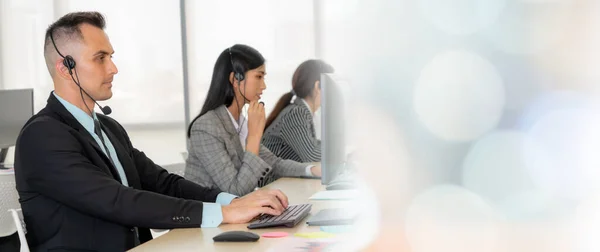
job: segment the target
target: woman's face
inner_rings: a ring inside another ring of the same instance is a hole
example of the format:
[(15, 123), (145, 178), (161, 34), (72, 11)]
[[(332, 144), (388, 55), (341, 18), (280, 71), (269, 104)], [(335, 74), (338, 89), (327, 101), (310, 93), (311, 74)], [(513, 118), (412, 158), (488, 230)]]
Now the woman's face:
[(236, 96), (241, 98), (246, 97), (246, 103), (253, 101), (257, 101), (261, 99), (262, 93), (266, 88), (266, 86), (264, 78), (266, 74), (266, 68), (264, 64), (259, 67), (248, 71), (245, 74), (245, 78), (241, 82), (235, 81), (234, 88), (236, 91)]

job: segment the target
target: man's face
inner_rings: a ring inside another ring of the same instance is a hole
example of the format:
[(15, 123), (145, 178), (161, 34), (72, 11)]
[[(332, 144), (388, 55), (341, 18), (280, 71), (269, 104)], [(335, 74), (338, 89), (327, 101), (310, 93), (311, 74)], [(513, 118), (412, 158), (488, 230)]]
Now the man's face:
[(106, 33), (102, 29), (86, 24), (79, 26), (83, 36), (78, 52), (73, 56), (76, 62), (74, 74), (77, 73), (79, 81), (83, 89), (96, 100), (101, 101), (112, 98), (112, 83), (114, 75), (118, 73), (118, 69), (112, 60), (112, 55), (114, 51)]

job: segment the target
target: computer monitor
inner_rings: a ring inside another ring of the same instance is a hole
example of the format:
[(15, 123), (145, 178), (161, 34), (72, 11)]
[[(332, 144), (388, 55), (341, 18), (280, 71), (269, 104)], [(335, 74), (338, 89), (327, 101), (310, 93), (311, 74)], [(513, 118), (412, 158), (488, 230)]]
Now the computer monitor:
[(15, 89), (13, 90), (0, 90), (0, 168), (5, 168), (4, 163), (9, 147), (14, 146), (21, 129), (27, 121), (33, 114), (33, 89)]
[(321, 139), (322, 157), (321, 162), (322, 174), (321, 181), (323, 185), (327, 185), (339, 174), (345, 169), (346, 155), (345, 142), (346, 106), (344, 98), (345, 96), (343, 90), (348, 87), (341, 87), (346, 82), (339, 75), (333, 74), (321, 74), (320, 82), (321, 88)]

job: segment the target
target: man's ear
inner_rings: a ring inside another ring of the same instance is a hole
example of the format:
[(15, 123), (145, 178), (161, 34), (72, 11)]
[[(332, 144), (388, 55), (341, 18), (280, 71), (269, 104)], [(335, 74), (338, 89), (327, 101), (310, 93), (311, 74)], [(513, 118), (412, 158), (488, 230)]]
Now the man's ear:
[(63, 64), (63, 60), (64, 59), (60, 58), (56, 60), (55, 59), (55, 64), (54, 66), (56, 74), (61, 78), (69, 80), (72, 80), (72, 78), (68, 68)]

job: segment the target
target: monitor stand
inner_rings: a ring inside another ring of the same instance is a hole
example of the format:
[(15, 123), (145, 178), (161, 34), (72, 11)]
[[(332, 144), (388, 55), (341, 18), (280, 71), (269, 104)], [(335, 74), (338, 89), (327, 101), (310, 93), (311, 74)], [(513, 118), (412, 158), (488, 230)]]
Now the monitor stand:
[(0, 169), (9, 169), (9, 167), (5, 167), (4, 164), (6, 157), (8, 153), (8, 148), (0, 148)]

